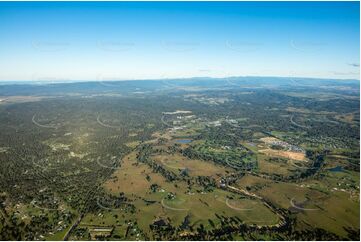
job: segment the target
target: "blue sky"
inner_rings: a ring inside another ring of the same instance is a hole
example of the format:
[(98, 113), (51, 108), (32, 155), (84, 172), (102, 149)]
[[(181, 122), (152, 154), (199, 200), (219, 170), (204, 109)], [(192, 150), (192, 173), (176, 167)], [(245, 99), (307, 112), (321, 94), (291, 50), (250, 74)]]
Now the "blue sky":
[(49, 2), (35, 2), (0, 2), (0, 80), (27, 80), (31, 81), (52, 80), (112, 80), (206, 76), (220, 77), (227, 76), (289, 76), (335, 78), (343, 79), (350, 78), (359, 79), (360, 28), (359, 2), (169, 2)]

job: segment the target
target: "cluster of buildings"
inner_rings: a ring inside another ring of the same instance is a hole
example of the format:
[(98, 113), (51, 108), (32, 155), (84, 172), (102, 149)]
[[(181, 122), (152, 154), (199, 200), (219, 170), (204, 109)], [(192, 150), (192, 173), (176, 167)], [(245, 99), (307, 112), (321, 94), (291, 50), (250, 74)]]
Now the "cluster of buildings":
[(293, 145), (281, 140), (275, 140), (269, 143), (272, 145), (279, 146), (280, 146), (290, 151), (297, 152), (304, 152), (304, 149), (297, 146)]

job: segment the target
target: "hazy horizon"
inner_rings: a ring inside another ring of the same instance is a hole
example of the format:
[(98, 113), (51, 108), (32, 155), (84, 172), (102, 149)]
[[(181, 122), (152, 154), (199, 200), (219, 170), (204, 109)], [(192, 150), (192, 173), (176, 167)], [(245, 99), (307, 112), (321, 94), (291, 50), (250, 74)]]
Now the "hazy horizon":
[(49, 84), (76, 83), (97, 82), (126, 82), (149, 81), (168, 80), (170, 81), (175, 80), (179, 81), (180, 79), (185, 81), (195, 79), (207, 79), (205, 78), (211, 79), (222, 80), (222, 79), (226, 80), (229, 78), (268, 78), (291, 79), (312, 79), (323, 80), (328, 81), (326, 80), (341, 81), (360, 81), (360, 79), (352, 78), (343, 78), (345, 79), (337, 78), (330, 78), (310, 77), (288, 76), (245, 76), (232, 76), (218, 77), (204, 76), (182, 77), (161, 78), (127, 79), (80, 79), (76, 80), (70, 79), (58, 79), (54, 80), (48, 79), (49, 80), (44, 79), (38, 80), (0, 80), (0, 85), (3, 84), (22, 83), (31, 84), (31, 83), (38, 84), (40, 83)]

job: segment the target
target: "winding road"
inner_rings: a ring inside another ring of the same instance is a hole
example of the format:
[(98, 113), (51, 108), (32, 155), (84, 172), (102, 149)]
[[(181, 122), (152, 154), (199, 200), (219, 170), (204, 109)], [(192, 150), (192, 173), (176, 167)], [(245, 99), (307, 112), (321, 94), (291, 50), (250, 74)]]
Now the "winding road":
[(308, 126), (301, 125), (297, 123), (293, 120), (294, 116), (293, 114), (290, 118), (290, 122), (294, 125), (298, 127), (306, 129), (310, 129), (310, 127)]
[(44, 125), (39, 123), (35, 120), (36, 114), (34, 114), (32, 118), (32, 122), (36, 125), (43, 128), (54, 128), (55, 130), (56, 127), (49, 125)]
[(117, 129), (118, 128), (122, 128), (120, 126), (116, 126), (110, 125), (103, 123), (100, 119), (100, 114), (99, 116), (98, 114), (97, 119), (98, 124), (99, 124), (104, 127), (109, 128)]
[(175, 211), (187, 211), (190, 209), (182, 208), (174, 208), (169, 206), (164, 203), (164, 197), (161, 201), (162, 206), (168, 209)]

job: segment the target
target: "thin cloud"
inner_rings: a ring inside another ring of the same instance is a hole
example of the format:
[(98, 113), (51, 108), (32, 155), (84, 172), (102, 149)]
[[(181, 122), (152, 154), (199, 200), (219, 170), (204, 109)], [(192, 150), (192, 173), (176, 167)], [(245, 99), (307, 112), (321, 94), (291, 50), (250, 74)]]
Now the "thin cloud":
[(360, 67), (360, 64), (358, 63), (349, 63), (350, 66), (356, 67)]

